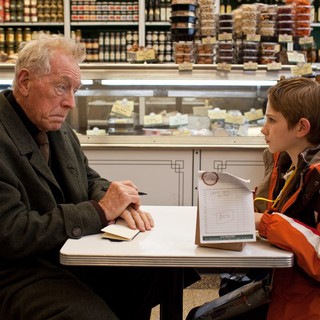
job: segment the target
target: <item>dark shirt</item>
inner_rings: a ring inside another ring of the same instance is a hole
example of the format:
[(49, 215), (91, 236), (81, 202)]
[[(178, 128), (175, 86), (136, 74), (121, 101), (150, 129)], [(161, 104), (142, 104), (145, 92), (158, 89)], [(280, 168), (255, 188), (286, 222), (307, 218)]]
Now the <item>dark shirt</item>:
[(13, 95), (12, 91), (9, 91), (8, 95), (6, 97), (9, 102), (15, 111), (18, 115), (21, 120), (24, 124), (31, 135), (36, 142), (35, 138), (39, 130), (30, 120), (25, 113), (21, 107), (18, 103)]

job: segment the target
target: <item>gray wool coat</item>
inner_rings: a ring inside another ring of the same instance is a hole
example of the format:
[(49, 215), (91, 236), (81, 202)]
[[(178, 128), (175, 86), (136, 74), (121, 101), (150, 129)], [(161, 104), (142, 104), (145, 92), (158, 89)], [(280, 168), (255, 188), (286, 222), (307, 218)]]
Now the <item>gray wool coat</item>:
[[(14, 273), (25, 265), (37, 261), (41, 264), (48, 262), (58, 264), (59, 251), (64, 242), (69, 238), (79, 238), (83, 236), (100, 232), (102, 226), (98, 213), (89, 200), (98, 200), (104, 195), (100, 188), (109, 186), (110, 182), (100, 177), (97, 172), (90, 168), (87, 159), (82, 151), (77, 137), (70, 126), (64, 122), (60, 130), (49, 133), (52, 160), (59, 173), (58, 182), (43, 158), (38, 147), (22, 122), (7, 100), (2, 92), (0, 96), (0, 289), (9, 284), (4, 280), (9, 278), (14, 281)], [(62, 183), (65, 191), (60, 190)]]

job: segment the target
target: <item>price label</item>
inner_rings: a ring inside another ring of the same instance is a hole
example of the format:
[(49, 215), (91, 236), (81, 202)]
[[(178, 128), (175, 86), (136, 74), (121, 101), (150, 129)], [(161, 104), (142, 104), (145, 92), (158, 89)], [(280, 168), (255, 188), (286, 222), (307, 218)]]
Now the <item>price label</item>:
[(222, 63), (218, 63), (217, 66), (217, 70), (220, 71), (231, 71), (232, 67), (232, 65), (230, 64), (228, 64), (224, 62)]
[(278, 71), (282, 69), (282, 65), (281, 63), (273, 62), (272, 63), (268, 63), (267, 66), (267, 71)]
[(202, 44), (215, 44), (216, 42), (216, 38), (215, 36), (213, 37), (206, 37), (201, 39)]
[(256, 42), (260, 42), (261, 38), (261, 35), (257, 34), (247, 34), (246, 39), (248, 41)]
[(234, 115), (227, 113), (225, 118), (225, 122), (227, 123), (236, 124), (242, 125), (241, 124), (245, 123), (245, 117), (242, 115)]
[(287, 43), (293, 42), (293, 38), (292, 35), (284, 34), (280, 35), (279, 34), (278, 41), (278, 42), (282, 42)]
[(244, 70), (257, 70), (258, 68), (258, 63), (250, 61), (248, 62), (243, 63), (243, 66)]
[(231, 33), (220, 33), (222, 34), (218, 34), (218, 40), (221, 41), (232, 41), (233, 39), (233, 34)]
[(194, 0), (173, 0), (172, 3), (173, 4), (193, 4), (195, 3)]
[(152, 113), (149, 115), (145, 115), (144, 118), (144, 124), (147, 125), (154, 125), (161, 124), (163, 123), (163, 119), (161, 114), (156, 114)]
[(188, 62), (184, 62), (180, 64), (179, 65), (179, 71), (192, 71), (193, 69), (193, 64)]
[(256, 110), (252, 110), (248, 112), (246, 112), (244, 113), (245, 119), (249, 122), (253, 122), (257, 120), (263, 119), (264, 116), (263, 113), (262, 109), (258, 109)]
[(153, 49), (148, 49), (145, 53), (145, 60), (155, 60), (155, 50)]
[(123, 99), (123, 100), (115, 102), (111, 110), (111, 112), (130, 118), (134, 109), (134, 103), (133, 101), (129, 101), (125, 99)]
[(209, 119), (214, 120), (221, 120), (225, 119), (226, 115), (226, 110), (224, 109), (215, 109), (211, 110), (208, 110), (208, 115)]
[(305, 75), (312, 74), (312, 65), (309, 63), (305, 64), (298, 64), (298, 65), (291, 68), (291, 74), (294, 76), (301, 76)]
[(174, 116), (170, 116), (169, 119), (169, 125), (172, 126), (177, 126), (184, 125), (188, 124), (188, 115), (186, 114), (182, 114), (178, 113)]
[(151, 60), (155, 60), (155, 50), (153, 49), (145, 49), (143, 50), (138, 50), (136, 53), (136, 61), (142, 61)]
[(299, 53), (296, 51), (290, 51), (292, 52), (287, 52), (288, 61), (291, 63), (305, 63), (305, 55), (303, 53)]
[(307, 36), (299, 38), (299, 44), (303, 45), (304, 44), (313, 44), (314, 40), (312, 36), (310, 37)]

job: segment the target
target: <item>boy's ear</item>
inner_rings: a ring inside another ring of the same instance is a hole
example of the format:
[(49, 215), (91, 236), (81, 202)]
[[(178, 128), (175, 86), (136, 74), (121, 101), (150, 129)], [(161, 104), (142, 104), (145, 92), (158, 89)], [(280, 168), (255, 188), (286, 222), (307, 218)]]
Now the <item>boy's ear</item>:
[(309, 120), (305, 118), (301, 118), (298, 123), (297, 126), (298, 131), (297, 132), (298, 136), (301, 137), (305, 136), (309, 133), (311, 126)]

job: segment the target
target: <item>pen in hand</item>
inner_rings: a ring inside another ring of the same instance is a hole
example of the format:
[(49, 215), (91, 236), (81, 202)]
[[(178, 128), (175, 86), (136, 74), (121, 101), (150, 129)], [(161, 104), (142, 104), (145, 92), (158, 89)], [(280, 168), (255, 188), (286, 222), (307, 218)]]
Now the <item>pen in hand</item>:
[[(139, 195), (147, 195), (147, 193), (143, 192), (138, 192)], [(107, 191), (107, 188), (102, 187), (101, 190), (102, 191)]]

